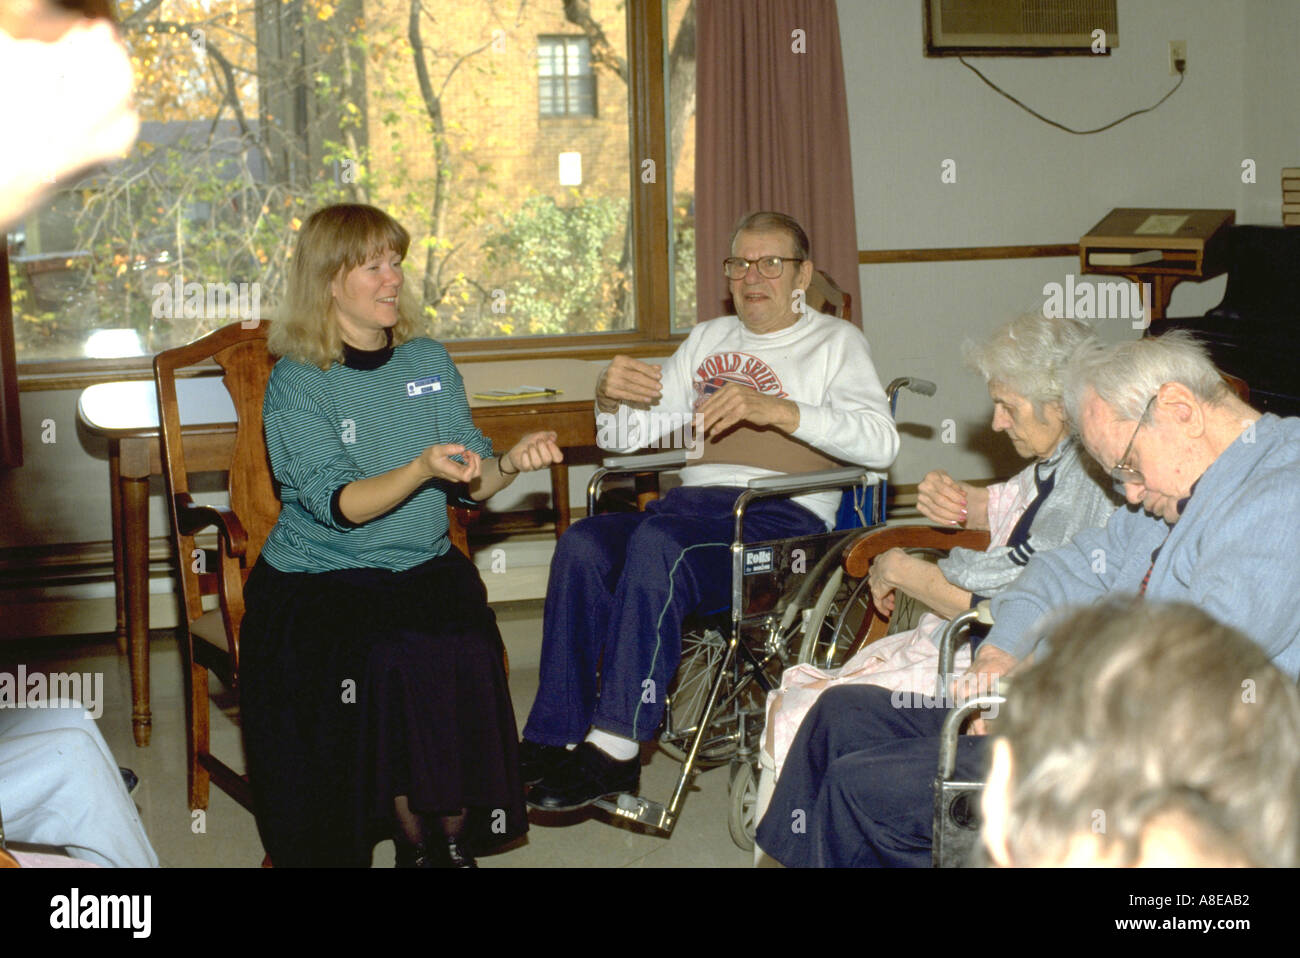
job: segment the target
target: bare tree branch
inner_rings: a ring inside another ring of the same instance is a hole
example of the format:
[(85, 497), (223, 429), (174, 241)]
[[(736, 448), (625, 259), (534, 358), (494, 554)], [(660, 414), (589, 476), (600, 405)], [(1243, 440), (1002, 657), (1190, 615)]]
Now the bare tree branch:
[(157, 9), (162, 4), (163, 0), (145, 0), (145, 2), (136, 8), (130, 13), (121, 19), (120, 23), (124, 26), (136, 23), (146, 17), (153, 11)]
[(617, 50), (609, 41), (600, 25), (592, 16), (589, 0), (564, 0), (565, 19), (581, 28), (589, 39), (592, 63), (606, 68), (617, 75), (626, 85), (628, 81), (628, 71), (626, 59), (618, 54)]

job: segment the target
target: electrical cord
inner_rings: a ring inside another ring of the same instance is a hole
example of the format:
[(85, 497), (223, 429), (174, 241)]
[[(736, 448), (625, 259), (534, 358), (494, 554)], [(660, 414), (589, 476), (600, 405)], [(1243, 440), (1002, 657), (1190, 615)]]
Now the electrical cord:
[(1105, 125), (1089, 130), (1077, 130), (1064, 125), (1039, 113), (999, 87), (974, 66), (966, 61), (964, 57), (958, 57), (959, 62), (977, 75), (981, 80), (995, 91), (1035, 117), (1052, 126), (1074, 135), (1086, 135), (1105, 131), (1135, 116), (1152, 111), (1164, 103), (1182, 84), (1186, 76), (1185, 68), (1180, 69), (1177, 83), (1158, 101), (1150, 107), (1135, 110)]

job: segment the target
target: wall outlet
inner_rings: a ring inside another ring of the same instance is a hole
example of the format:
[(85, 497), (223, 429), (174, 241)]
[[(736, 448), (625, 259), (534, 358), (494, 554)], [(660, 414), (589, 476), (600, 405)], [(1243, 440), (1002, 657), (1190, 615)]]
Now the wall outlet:
[(1186, 72), (1187, 64), (1187, 44), (1185, 40), (1171, 40), (1169, 43), (1169, 70), (1171, 76), (1177, 76), (1180, 72), (1177, 67), (1177, 62), (1181, 59), (1184, 68), (1182, 72)]

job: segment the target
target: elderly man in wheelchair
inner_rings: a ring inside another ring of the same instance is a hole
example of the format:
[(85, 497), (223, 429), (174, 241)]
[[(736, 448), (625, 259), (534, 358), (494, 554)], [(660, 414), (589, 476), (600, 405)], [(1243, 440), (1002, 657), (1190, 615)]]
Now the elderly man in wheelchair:
[[(1231, 393), (1202, 347), (1185, 335), (1175, 333), (1112, 345), (1090, 344), (1078, 350), (1066, 369), (1066, 408), (1088, 452), (1123, 486), (1130, 507), (1118, 510), (1104, 528), (1085, 530), (1061, 548), (1034, 556), (1014, 586), (990, 603), (995, 624), (978, 648), (957, 697), (973, 684), (980, 691), (1030, 657), (1050, 660), (1051, 649), (1038, 643), (1045, 614), (1115, 595), (1135, 594), (1154, 600), (1190, 602), (1251, 637), (1292, 682), (1300, 675), (1300, 556), (1293, 545), (1300, 536), (1300, 420), (1262, 415)], [(899, 704), (889, 689), (848, 685), (825, 692), (799, 729), (758, 836), (759, 845), (776, 860), (790, 866), (922, 866), (932, 864), (935, 771), (948, 702), (907, 697)], [(988, 766), (987, 738), (980, 734), (961, 735), (947, 772), (977, 783)]]
[[(749, 480), (786, 473), (809, 473), (848, 463), (873, 469), (886, 469), (897, 454), (898, 437), (863, 333), (849, 323), (807, 308), (803, 298), (814, 273), (806, 235), (799, 224), (784, 214), (765, 212), (748, 215), (738, 224), (724, 265), (737, 315), (699, 324), (662, 368), (620, 355), (597, 381), (598, 439), (603, 448), (624, 452), (650, 445), (672, 446), (674, 432), (692, 460), (682, 474), (682, 484), (642, 512), (590, 516), (563, 535), (552, 562), (545, 609), (539, 690), (523, 733), (521, 760), (530, 806), (547, 811), (575, 809), (604, 797), (638, 790), (640, 742), (652, 739), (664, 716), (667, 693), (681, 653), (681, 623), (690, 612), (725, 605), (730, 591), (729, 554), (734, 526), (733, 509)], [(749, 508), (745, 521), (746, 539), (768, 540), (825, 532), (832, 524), (840, 496), (817, 485), (809, 494), (787, 501), (764, 497)]]

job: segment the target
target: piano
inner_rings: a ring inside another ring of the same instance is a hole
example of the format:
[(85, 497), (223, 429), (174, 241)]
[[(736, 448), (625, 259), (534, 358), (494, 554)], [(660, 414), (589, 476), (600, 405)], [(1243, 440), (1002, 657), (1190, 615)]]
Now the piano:
[(1249, 385), (1251, 405), (1260, 410), (1283, 416), (1300, 416), (1300, 228), (1240, 225), (1227, 227), (1223, 239), (1228, 279), (1223, 301), (1201, 317), (1182, 317), (1153, 320), (1147, 335), (1157, 335), (1173, 327), (1190, 330), (1206, 343), (1217, 365), (1225, 372), (1244, 380)]

